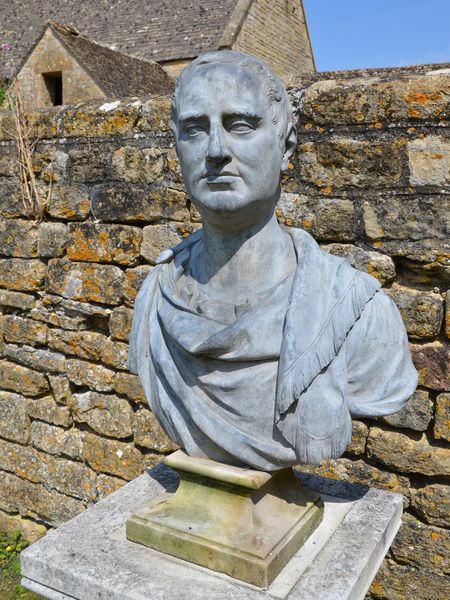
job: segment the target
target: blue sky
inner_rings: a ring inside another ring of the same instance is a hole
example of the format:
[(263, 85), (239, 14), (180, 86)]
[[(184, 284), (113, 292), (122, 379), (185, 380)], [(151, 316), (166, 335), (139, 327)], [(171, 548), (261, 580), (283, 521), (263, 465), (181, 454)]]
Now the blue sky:
[(345, 69), (402, 66), (416, 64), (450, 62), (450, 0), (304, 0), (304, 4), (317, 68), (318, 71)]

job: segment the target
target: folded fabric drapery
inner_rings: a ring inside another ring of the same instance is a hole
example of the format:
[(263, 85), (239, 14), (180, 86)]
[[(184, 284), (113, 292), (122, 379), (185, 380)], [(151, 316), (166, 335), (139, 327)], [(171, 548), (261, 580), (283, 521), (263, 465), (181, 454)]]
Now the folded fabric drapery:
[(154, 268), (145, 281), (137, 298), (130, 345), (129, 369), (139, 375), (150, 406), (168, 435), (190, 454), (233, 464), (248, 464), (255, 468), (269, 471), (304, 462), (315, 463), (340, 456), (351, 440), (351, 416), (375, 416), (397, 412), (417, 386), (417, 375), (410, 358), (404, 326), (397, 308), (380, 290), (378, 280), (352, 268), (345, 260), (323, 252), (311, 236), (302, 230), (288, 228), (297, 256), (297, 269), (276, 287), (249, 298), (246, 303), (237, 306), (221, 303), (206, 296), (190, 274), (189, 263), (192, 249), (201, 239), (201, 231), (166, 255), (167, 262)]

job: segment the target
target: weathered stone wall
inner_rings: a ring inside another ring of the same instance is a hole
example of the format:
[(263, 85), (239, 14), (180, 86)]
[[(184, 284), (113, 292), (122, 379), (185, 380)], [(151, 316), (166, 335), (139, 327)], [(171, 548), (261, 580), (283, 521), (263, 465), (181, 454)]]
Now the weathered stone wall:
[[(0, 331), (0, 528), (21, 528), (33, 538), (65, 521), (159, 461), (173, 447), (146, 406), (138, 380), (126, 370), (127, 341), (136, 291), (160, 251), (199, 227), (199, 219), (184, 192), (169, 127), (169, 100), (157, 97), (141, 102), (122, 102), (110, 111), (92, 105), (30, 114), (31, 133), (39, 137), (35, 157), (35, 172), (44, 191), (52, 188), (44, 221), (35, 227), (21, 207), (13, 146), (7, 134), (13, 126), (9, 114), (0, 115)], [(349, 75), (306, 83), (290, 91), (294, 106), (300, 110), (298, 151), (283, 182), (283, 196), (277, 214), (283, 223), (308, 229), (328, 251), (347, 257), (350, 262), (380, 279), (403, 313), (420, 379), (419, 388), (404, 411), (390, 418), (355, 422), (353, 443), (344, 457), (314, 470), (322, 474), (403, 493), (405, 498), (405, 522), (368, 595), (373, 599), (435, 599), (449, 597), (449, 548), (450, 456), (448, 356), (450, 330), (448, 280), (449, 159), (450, 72), (426, 74), (393, 70), (351, 79)]]

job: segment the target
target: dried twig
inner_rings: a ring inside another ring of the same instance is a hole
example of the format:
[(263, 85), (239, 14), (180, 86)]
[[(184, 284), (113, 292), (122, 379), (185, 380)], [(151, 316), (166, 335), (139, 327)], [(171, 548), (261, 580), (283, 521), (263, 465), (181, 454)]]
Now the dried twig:
[(34, 220), (36, 224), (42, 221), (51, 196), (53, 179), (51, 176), (48, 194), (44, 197), (38, 185), (33, 164), (33, 155), (37, 140), (32, 141), (30, 135), (31, 130), (28, 124), (24, 107), (23, 99), (17, 77), (15, 77), (7, 92), (7, 98), (10, 110), (12, 111), (15, 127), (15, 132), (11, 135), (14, 138), (17, 150), (17, 161), (19, 169), (19, 174), (21, 190), (21, 199), (25, 214)]

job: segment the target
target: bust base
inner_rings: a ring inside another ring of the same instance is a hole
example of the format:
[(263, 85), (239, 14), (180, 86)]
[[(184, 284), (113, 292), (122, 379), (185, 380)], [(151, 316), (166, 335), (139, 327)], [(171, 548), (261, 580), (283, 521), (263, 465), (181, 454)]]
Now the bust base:
[(164, 461), (180, 475), (180, 483), (175, 493), (165, 493), (143, 507), (128, 519), (126, 526), (127, 539), (165, 553), (231, 576), (260, 587), (267, 587), (323, 520), (323, 502), (320, 496), (300, 484), (291, 469), (268, 473), (225, 465), (208, 459), (189, 457), (180, 449)]
[(364, 600), (367, 591), (401, 523), (402, 495), (294, 471), (295, 476), (309, 488), (321, 494), (325, 504), (323, 521), (266, 590), (129, 541), (125, 535), (125, 523), (133, 513), (165, 490), (174, 489), (178, 481), (176, 472), (160, 464), (25, 549), (21, 554), (22, 585), (50, 600), (91, 600), (96, 597), (115, 600), (177, 600), (190, 597), (199, 600), (326, 600)]

